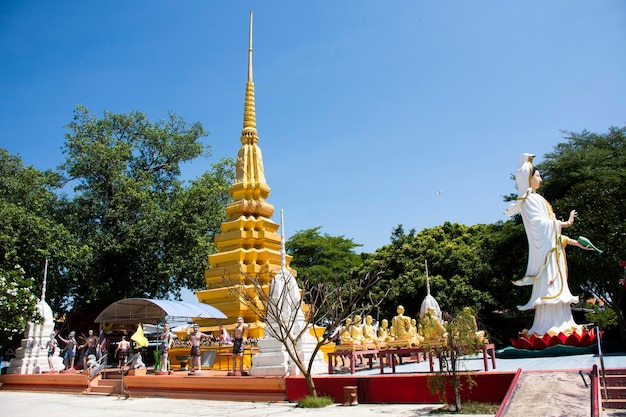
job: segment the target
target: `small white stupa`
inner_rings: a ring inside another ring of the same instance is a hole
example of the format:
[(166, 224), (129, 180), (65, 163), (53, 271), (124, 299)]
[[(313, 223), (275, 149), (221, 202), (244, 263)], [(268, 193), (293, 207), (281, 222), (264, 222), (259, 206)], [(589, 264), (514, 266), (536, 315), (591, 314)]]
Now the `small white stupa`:
[[(274, 302), (269, 302), (266, 308), (277, 310), (268, 314), (265, 331), (265, 336), (258, 341), (259, 352), (252, 357), (252, 364), (248, 374), (255, 376), (278, 376), (297, 375), (301, 373), (292, 360), (283, 342), (275, 338), (272, 334), (281, 334), (287, 331), (287, 327), (291, 327), (291, 334), (296, 335), (305, 330), (294, 349), (298, 351), (307, 367), (317, 342), (307, 329), (309, 327), (305, 319), (302, 309), (301, 293), (294, 276), (286, 267), (286, 258), (284, 229), (283, 210), (281, 210), (281, 267), (275, 275), (270, 285), (270, 296)], [(312, 369), (313, 374), (323, 373), (327, 368), (320, 353), (317, 352)], [(279, 315), (283, 325), (279, 324), (275, 318)]]
[(434, 316), (441, 322), (443, 322), (441, 309), (438, 303), (435, 298), (431, 294), (430, 290), (429, 277), (429, 273), (427, 263), (425, 259), (426, 284), (427, 288), (427, 294), (422, 303), (420, 309), (420, 317), (423, 317), (429, 310), (431, 307), (434, 311)]
[[(46, 258), (41, 300), (35, 305), (43, 319), (43, 323), (28, 322), (26, 331), (20, 347), (15, 350), (15, 358), (10, 361), (10, 365), (7, 369), (7, 374), (35, 374), (50, 371), (48, 360), (48, 352), (46, 346), (51, 334), (54, 334), (54, 321), (52, 311), (50, 307), (45, 300), (47, 268), (47, 260)], [(60, 371), (64, 368), (63, 361), (57, 349), (52, 357), (54, 370)]]

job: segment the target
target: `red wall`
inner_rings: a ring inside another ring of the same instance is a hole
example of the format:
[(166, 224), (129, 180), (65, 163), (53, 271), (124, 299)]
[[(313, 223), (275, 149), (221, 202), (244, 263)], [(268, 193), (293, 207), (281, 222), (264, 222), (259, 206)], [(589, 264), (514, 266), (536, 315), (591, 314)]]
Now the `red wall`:
[[(443, 401), (429, 391), (427, 384), (430, 374), (409, 374), (405, 375), (390, 374), (386, 375), (372, 375), (362, 376), (348, 375), (318, 376), (313, 378), (319, 395), (332, 397), (337, 402), (344, 402), (343, 386), (357, 386), (358, 402), (363, 403), (439, 403)], [(491, 372), (470, 375), (475, 384), (470, 391), (465, 386), (461, 392), (462, 400), (498, 403), (502, 402), (515, 375), (513, 372)], [(286, 378), (287, 400), (295, 402), (308, 395), (308, 387), (304, 378), (299, 375)], [(448, 389), (446, 401), (451, 402), (453, 397), (450, 389)], [(466, 379), (462, 375), (462, 380)]]

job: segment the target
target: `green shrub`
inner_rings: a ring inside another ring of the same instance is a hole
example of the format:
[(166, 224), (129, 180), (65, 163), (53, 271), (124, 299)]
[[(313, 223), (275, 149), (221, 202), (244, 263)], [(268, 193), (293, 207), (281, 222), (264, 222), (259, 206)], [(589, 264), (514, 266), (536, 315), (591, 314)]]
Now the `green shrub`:
[(322, 408), (334, 404), (334, 399), (330, 397), (325, 396), (317, 397), (307, 396), (300, 400), (297, 406), (301, 408)]

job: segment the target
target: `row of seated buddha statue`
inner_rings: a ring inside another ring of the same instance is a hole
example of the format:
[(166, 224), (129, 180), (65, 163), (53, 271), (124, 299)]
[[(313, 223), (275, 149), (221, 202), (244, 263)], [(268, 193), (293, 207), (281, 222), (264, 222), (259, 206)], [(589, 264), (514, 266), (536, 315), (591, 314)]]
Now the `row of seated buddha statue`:
[[(392, 318), (391, 328), (387, 319), (382, 319), (377, 332), (372, 324), (373, 318), (367, 315), (363, 324), (361, 315), (354, 316), (354, 321), (348, 318), (340, 332), (339, 343), (335, 350), (383, 349), (389, 347), (403, 347), (422, 346), (429, 347), (445, 345), (447, 334), (444, 324), (436, 317), (433, 307), (429, 308), (420, 318), (419, 323), (414, 319), (404, 315), (405, 310), (403, 306), (397, 306), (397, 315)], [(475, 332), (475, 336), (483, 343), (487, 342), (482, 331), (478, 331), (474, 315), (469, 315), (473, 320), (469, 330)]]

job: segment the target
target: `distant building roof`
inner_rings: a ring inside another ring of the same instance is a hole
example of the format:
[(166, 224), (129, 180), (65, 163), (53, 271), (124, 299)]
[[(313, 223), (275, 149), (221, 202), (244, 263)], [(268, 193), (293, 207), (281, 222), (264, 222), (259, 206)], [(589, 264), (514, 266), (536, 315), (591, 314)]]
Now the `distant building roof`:
[(93, 322), (100, 323), (155, 323), (162, 320), (175, 319), (179, 320), (187, 318), (192, 319), (202, 318), (219, 319), (226, 319), (227, 317), (224, 313), (209, 304), (199, 303), (193, 303), (177, 301), (141, 298), (131, 298), (117, 301), (103, 310)]

